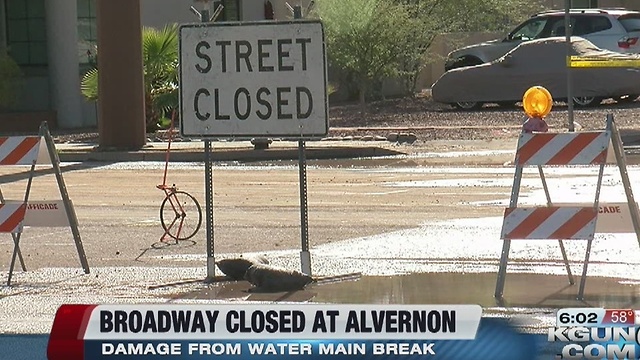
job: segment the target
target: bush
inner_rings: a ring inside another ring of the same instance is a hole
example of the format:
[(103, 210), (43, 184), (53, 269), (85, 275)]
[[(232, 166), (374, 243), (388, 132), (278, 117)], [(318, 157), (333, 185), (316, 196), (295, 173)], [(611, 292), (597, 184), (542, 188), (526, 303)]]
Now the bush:
[(22, 72), (20, 68), (14, 60), (9, 55), (0, 53), (0, 109), (10, 110), (17, 105), (21, 91), (24, 85), (24, 80)]
[[(145, 98), (146, 127), (149, 132), (165, 126), (165, 119), (171, 116), (172, 111), (176, 110), (178, 106), (178, 28), (176, 24), (166, 25), (163, 29), (157, 29), (150, 27), (144, 27), (142, 34), (142, 46)], [(81, 82), (81, 92), (89, 100), (94, 101), (98, 100), (98, 69), (92, 69), (85, 74)]]

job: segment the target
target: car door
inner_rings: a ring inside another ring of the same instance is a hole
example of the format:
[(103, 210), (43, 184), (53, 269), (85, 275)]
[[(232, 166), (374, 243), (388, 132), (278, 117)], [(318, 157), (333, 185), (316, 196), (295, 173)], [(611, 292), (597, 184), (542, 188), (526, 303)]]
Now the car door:
[(536, 85), (543, 86), (549, 90), (553, 96), (560, 98), (566, 95), (566, 53), (565, 42), (557, 39), (542, 39), (522, 44), (504, 57), (507, 61), (497, 73), (492, 74), (492, 96), (498, 100), (516, 100), (521, 99), (525, 91), (530, 87)]
[(618, 45), (618, 41), (623, 35), (619, 31), (615, 31), (611, 22), (607, 16), (590, 14), (588, 15), (583, 15), (573, 16), (573, 35), (582, 37), (588, 40), (599, 48), (606, 49), (613, 51), (620, 51)]

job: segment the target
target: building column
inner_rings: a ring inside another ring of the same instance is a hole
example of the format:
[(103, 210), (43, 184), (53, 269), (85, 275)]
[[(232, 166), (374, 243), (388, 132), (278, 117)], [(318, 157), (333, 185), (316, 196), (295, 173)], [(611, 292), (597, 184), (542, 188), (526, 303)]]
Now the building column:
[(140, 0), (97, 0), (98, 58), (99, 89), (98, 112), (99, 144), (101, 148), (131, 149), (140, 149), (146, 142), (144, 96), (144, 83), (142, 65), (142, 36), (140, 4)]
[(60, 128), (76, 128), (83, 126), (82, 115), (82, 96), (80, 90), (77, 21), (77, 0), (46, 0), (45, 4), (49, 77), (50, 96), (53, 109), (57, 111), (57, 123)]

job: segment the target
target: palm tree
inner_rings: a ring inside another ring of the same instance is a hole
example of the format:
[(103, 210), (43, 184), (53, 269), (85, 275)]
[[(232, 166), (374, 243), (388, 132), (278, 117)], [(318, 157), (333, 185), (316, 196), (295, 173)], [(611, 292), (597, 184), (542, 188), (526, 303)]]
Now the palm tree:
[[(144, 74), (146, 120), (147, 131), (154, 131), (170, 112), (178, 108), (178, 24), (170, 24), (161, 29), (143, 27), (142, 38), (143, 70)], [(85, 74), (81, 82), (81, 92), (89, 100), (94, 101), (98, 100), (98, 68), (94, 68)]]

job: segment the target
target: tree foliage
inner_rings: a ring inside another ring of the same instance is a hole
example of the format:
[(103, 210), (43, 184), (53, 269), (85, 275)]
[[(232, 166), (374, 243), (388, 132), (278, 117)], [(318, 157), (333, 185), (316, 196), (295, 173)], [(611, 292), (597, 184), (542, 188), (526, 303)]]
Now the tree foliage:
[(330, 66), (344, 74), (343, 78), (351, 80), (357, 86), (360, 102), (364, 103), (366, 94), (374, 84), (379, 84), (386, 76), (403, 79), (407, 91), (412, 91), (418, 74), (426, 62), (425, 53), (427, 49), (438, 34), (453, 32), (505, 31), (537, 11), (542, 10), (540, 6), (527, 0), (328, 0), (317, 0), (316, 13), (322, 20), (325, 26), (328, 59)]
[(345, 71), (354, 81), (357, 85), (360, 102), (364, 103), (366, 93), (375, 80), (384, 77), (391, 77), (399, 75), (403, 57), (412, 56), (411, 52), (415, 52), (411, 46), (412, 40), (409, 36), (414, 28), (420, 24), (410, 17), (407, 6), (386, 0), (320, 0), (317, 6), (317, 11), (325, 26), (328, 59), (331, 66)]
[(17, 105), (19, 97), (24, 86), (24, 79), (22, 71), (15, 61), (8, 55), (0, 51), (0, 109), (10, 109)]
[[(178, 73), (178, 63), (179, 59), (178, 46), (178, 25), (170, 24), (161, 29), (144, 26), (142, 34), (142, 49), (145, 95), (145, 106), (147, 130), (155, 130), (165, 117), (178, 107)], [(96, 101), (98, 97), (98, 69), (94, 68), (84, 75), (81, 84), (81, 93), (89, 100)]]

